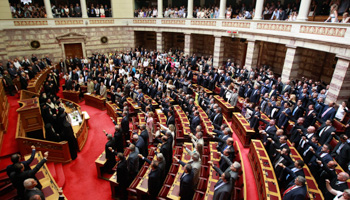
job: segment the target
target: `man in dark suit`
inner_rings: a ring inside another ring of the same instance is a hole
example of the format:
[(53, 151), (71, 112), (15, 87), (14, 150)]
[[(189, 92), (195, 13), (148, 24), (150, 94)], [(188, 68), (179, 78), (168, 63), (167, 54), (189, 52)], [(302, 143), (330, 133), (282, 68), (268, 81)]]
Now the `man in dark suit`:
[(318, 164), (317, 165), (317, 160), (319, 160), (324, 163), (328, 163), (328, 162), (333, 160), (333, 159), (330, 154), (331, 148), (332, 147), (328, 144), (325, 144), (320, 147), (319, 146), (315, 152), (315, 150), (314, 148), (310, 148), (310, 152), (314, 154), (313, 158), (312, 156), (308, 164), (311, 171), (311, 173), (312, 171), (315, 177), (317, 173), (317, 172), (320, 168)]
[(212, 119), (212, 123), (215, 129), (220, 129), (221, 125), (222, 125), (223, 117), (221, 113), (221, 108), (219, 107), (215, 109), (216, 114), (215, 114)]
[(190, 128), (192, 133), (196, 133), (195, 132), (196, 127), (200, 124), (200, 120), (199, 113), (200, 112), (196, 111), (195, 110), (194, 115), (191, 121)]
[(101, 94), (100, 93), (100, 85), (97, 80), (94, 80), (94, 93), (97, 95)]
[(114, 149), (118, 152), (122, 152), (122, 153), (124, 152), (123, 137), (122, 131), (119, 124), (118, 126), (114, 120), (113, 119), (113, 123), (115, 123), (115, 127), (114, 138), (115, 146), (112, 148)]
[[(145, 157), (149, 156), (148, 155), (148, 149), (144, 140), (143, 137), (140, 136), (136, 133), (134, 133), (133, 136), (133, 142), (138, 149), (140, 154), (141, 154)], [(140, 160), (140, 165), (139, 167), (141, 168), (143, 164), (143, 160)]]
[(283, 200), (290, 200), (305, 199), (307, 192), (307, 190), (305, 184), (306, 180), (304, 177), (300, 176), (298, 176), (295, 180), (293, 185), (292, 185), (285, 190), (282, 196), (283, 196)]
[(105, 135), (106, 134), (108, 142), (105, 144), (105, 156), (107, 161), (106, 162), (104, 167), (108, 173), (113, 173), (112, 169), (116, 163), (115, 157), (113, 153), (113, 152), (110, 151), (109, 148), (114, 148), (115, 146), (115, 142), (113, 136), (111, 134), (107, 134), (104, 130)]
[(287, 80), (285, 84), (283, 85), (281, 93), (282, 95), (286, 92), (288, 92), (290, 95), (291, 91), (290, 80)]
[[(159, 165), (158, 161), (152, 161), (150, 165), (151, 169), (151, 170), (148, 176), (149, 177), (148, 182), (148, 192), (150, 195), (150, 199), (156, 199), (157, 196), (161, 187), (161, 170), (159, 169)], [(148, 162), (151, 161), (146, 158), (144, 158), (148, 160)]]
[(350, 147), (347, 141), (348, 139), (348, 138), (345, 134), (341, 134), (343, 135), (340, 135), (340, 140), (334, 149), (331, 154), (342, 168), (345, 170), (347, 169), (349, 161), (350, 161)]
[(175, 125), (175, 121), (174, 112), (172, 111), (168, 111), (168, 115), (166, 124), (168, 128), (170, 124), (171, 124)]
[(276, 177), (280, 177), (283, 170), (284, 169), (280, 166), (281, 162), (283, 165), (288, 166), (293, 163), (292, 158), (291, 160), (289, 153), (290, 155), (290, 149), (288, 148), (283, 148), (281, 149), (277, 149), (275, 150), (277, 155), (276, 156), (273, 162), (273, 164), (275, 171)]
[[(326, 180), (326, 185), (329, 184), (335, 190), (343, 192), (344, 190), (348, 189), (348, 186), (347, 181), (349, 178), (349, 174), (348, 174), (345, 172), (341, 172), (337, 175), (337, 179), (331, 180), (333, 181)], [(334, 199), (335, 196), (331, 193), (327, 191), (324, 196), (326, 200), (330, 199)]]
[(217, 200), (230, 199), (231, 195), (232, 185), (230, 172), (226, 172), (219, 175), (221, 176), (219, 180), (215, 185), (214, 187), (214, 191), (213, 200)]
[(192, 81), (193, 77), (193, 73), (190, 67), (188, 67), (188, 72), (186, 74), (186, 79)]
[(260, 96), (260, 91), (258, 86), (256, 85), (255, 84), (254, 89), (251, 94), (250, 97), (250, 102), (255, 103), (253, 104), (257, 104), (259, 102)]
[(123, 117), (121, 123), (121, 127), (124, 138), (124, 140), (126, 140), (130, 137), (129, 132), (129, 122), (128, 115), (127, 111), (123, 111), (122, 116)]
[(261, 115), (260, 112), (260, 108), (259, 106), (255, 106), (254, 111), (252, 114), (250, 119), (249, 120), (250, 127), (255, 130), (256, 133), (258, 133), (259, 120)]
[(304, 161), (302, 160), (296, 160), (294, 163), (294, 167), (292, 168), (287, 167), (282, 163), (278, 164), (283, 168), (283, 172), (282, 172), (280, 177), (279, 178), (281, 185), (284, 189), (284, 187), (293, 183), (294, 183), (295, 179), (297, 176), (301, 176), (305, 177), (304, 170), (303, 172)]
[(326, 144), (327, 144), (331, 141), (333, 137), (332, 138), (332, 133), (335, 133), (336, 131), (336, 130), (332, 125), (332, 121), (328, 119), (318, 130), (317, 133), (318, 131), (319, 142), (321, 145)]
[(325, 107), (324, 107), (322, 112), (320, 114), (320, 120), (318, 121), (324, 122), (329, 119), (333, 119), (336, 113), (335, 107), (334, 109), (335, 104), (334, 102), (330, 102), (327, 107), (326, 105)]
[[(25, 190), (23, 183), (24, 181), (25, 180), (29, 178), (33, 178), (36, 176), (35, 175), (45, 163), (47, 161), (48, 153), (49, 152), (45, 152), (43, 158), (33, 169), (25, 171), (25, 168), (23, 164), (19, 162), (14, 165), (14, 172), (11, 173), (10, 178), (10, 179), (13, 184), (13, 185), (17, 190), (18, 195), (23, 198)], [(41, 189), (41, 186), (38, 188)]]
[(193, 194), (194, 194), (193, 185), (193, 180), (194, 176), (192, 170), (192, 168), (190, 164), (186, 164), (184, 168), (184, 173), (181, 175), (180, 180), (180, 190), (179, 195), (181, 199), (182, 200), (192, 200)]
[(278, 127), (282, 129), (285, 129), (288, 123), (288, 118), (287, 116), (291, 115), (291, 110), (289, 109), (289, 105), (286, 101), (286, 103), (284, 103), (284, 107), (280, 115), (279, 114), (278, 123)]
[(172, 139), (170, 137), (172, 136), (169, 136), (169, 137), (165, 135), (166, 136), (162, 136), (161, 140), (162, 144), (160, 149), (160, 153), (162, 153), (165, 159), (166, 163), (166, 168), (164, 169), (168, 170), (170, 168), (172, 159)]
[(24, 161), (20, 162), (21, 158), (21, 155), (19, 154), (14, 154), (11, 156), (11, 160), (13, 164), (7, 166), (6, 171), (8, 176), (10, 176), (13, 171), (14, 173), (14, 166), (16, 163), (20, 163), (24, 166), (25, 170), (25, 171), (30, 170), (30, 165), (34, 158), (36, 151), (35, 147), (33, 144), (31, 147), (32, 151), (31, 156), (27, 161)]
[(300, 100), (298, 100), (297, 103), (293, 109), (292, 112), (291, 116), (288, 117), (292, 118), (293, 121), (298, 119), (298, 118), (303, 116), (304, 114), (304, 108), (302, 106), (302, 101)]
[(313, 126), (315, 124), (317, 113), (314, 109), (314, 105), (312, 104), (311, 103), (308, 107), (308, 110), (306, 111), (304, 116), (305, 120), (303, 124), (305, 128), (310, 127), (308, 126)]
[(129, 146), (130, 152), (127, 160), (127, 164), (128, 176), (129, 180), (128, 181), (128, 185), (134, 180), (139, 170), (139, 160), (138, 156), (139, 152), (138, 148), (133, 144), (129, 144), (131, 145)]

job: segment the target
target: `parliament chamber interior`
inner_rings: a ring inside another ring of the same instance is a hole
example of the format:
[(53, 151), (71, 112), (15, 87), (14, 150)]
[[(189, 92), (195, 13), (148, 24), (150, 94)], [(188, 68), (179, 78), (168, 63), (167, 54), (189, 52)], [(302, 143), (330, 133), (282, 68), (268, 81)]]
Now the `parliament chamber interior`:
[(76, 0), (72, 1), (54, 0), (0, 0), (0, 199), (7, 200), (91, 200), (129, 199), (152, 200), (335, 200), (350, 199), (350, 109), (350, 33), (349, 0), (104, 0), (94, 1)]

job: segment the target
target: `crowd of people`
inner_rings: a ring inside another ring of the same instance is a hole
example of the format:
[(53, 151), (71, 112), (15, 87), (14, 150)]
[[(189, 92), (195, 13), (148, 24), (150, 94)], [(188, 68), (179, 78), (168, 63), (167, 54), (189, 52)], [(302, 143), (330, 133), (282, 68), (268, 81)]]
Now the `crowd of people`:
[[(264, 4), (264, 9), (262, 15), (263, 19), (268, 20), (275, 20), (296, 21), (298, 15), (300, 4), (300, 0), (298, 0), (291, 4), (282, 5), (280, 0), (276, 3), (273, 2)], [(336, 2), (332, 1), (328, 5), (326, 1), (325, 1), (322, 6), (318, 7), (316, 1), (312, 1), (311, 7), (309, 12), (309, 16), (320, 15), (331, 15), (325, 22), (338, 22), (338, 8), (340, 5), (339, 13), (343, 15), (343, 20), (341, 20), (341, 23), (350, 23), (350, 18), (348, 12), (350, 6), (342, 2)], [(158, 13), (157, 8), (142, 8), (135, 10), (134, 17), (145, 18), (153, 18), (158, 16), (158, 14), (162, 14), (166, 18), (187, 18), (188, 12), (185, 6), (178, 7), (166, 7), (163, 11), (163, 13)], [(228, 6), (225, 11), (225, 19), (250, 19), (254, 18), (255, 12), (255, 7), (251, 5), (248, 6), (243, 3), (239, 5)], [(218, 6), (211, 6), (209, 7), (194, 7), (193, 14), (193, 18), (208, 19), (215, 19), (219, 18), (220, 11)]]
[[(121, 109), (117, 111), (122, 118), (120, 125), (116, 121), (114, 135), (105, 132), (107, 139), (105, 149), (107, 162), (105, 166), (110, 173), (117, 162), (117, 182), (124, 191), (134, 179), (145, 161), (150, 163), (151, 171), (149, 175), (149, 194), (152, 198), (157, 195), (172, 163), (180, 163), (186, 171), (181, 176), (179, 196), (183, 199), (191, 199), (197, 186), (201, 169), (203, 152), (205, 144), (203, 127), (199, 124), (202, 120), (195, 102), (205, 111), (215, 129), (213, 134), (209, 134), (209, 140), (218, 141), (217, 149), (221, 155), (219, 167), (209, 162), (221, 177), (214, 190), (214, 197), (221, 196), (225, 199), (229, 198), (241, 166), (235, 159), (234, 141), (229, 126), (223, 123), (222, 109), (215, 103), (213, 95), (208, 95), (203, 88), (211, 90), (220, 89), (219, 95), (232, 105), (236, 106), (240, 97), (244, 99), (242, 113), (255, 131), (253, 138), (260, 138), (265, 146), (275, 170), (284, 199), (291, 199), (293, 195), (303, 200), (307, 194), (302, 166), (307, 165), (317, 181), (320, 189), (328, 200), (340, 195), (349, 195), (347, 188), (350, 155), (349, 136), (350, 130), (346, 115), (348, 110), (346, 101), (337, 106), (333, 101), (326, 105), (325, 100), (328, 94), (329, 86), (323, 82), (305, 78), (283, 82), (275, 75), (269, 66), (258, 66), (249, 70), (229, 59), (221, 66), (213, 66), (213, 58), (194, 55), (184, 55), (181, 50), (171, 49), (165, 53), (149, 49), (137, 48), (124, 51), (109, 52), (104, 54), (95, 53), (88, 58), (70, 57), (58, 64), (64, 73), (66, 89), (79, 90), (81, 84), (87, 86), (87, 92), (107, 97)], [(53, 86), (46, 88), (40, 98), (46, 127), (55, 137), (54, 141), (60, 141), (61, 133), (66, 133), (66, 130), (59, 131), (62, 125), (56, 122), (64, 112), (60, 107), (60, 100), (55, 95), (58, 89), (52, 81), (44, 84)], [(179, 104), (190, 120), (190, 138), (193, 144), (194, 150), (185, 149), (191, 156), (191, 161), (186, 163), (173, 156), (174, 145), (182, 145), (176, 138), (176, 123), (173, 104)], [(130, 130), (131, 113), (126, 98), (131, 97), (137, 102), (145, 116), (145, 123), (136, 129)], [(147, 95), (156, 101), (167, 118), (166, 126), (155, 123), (154, 115), (155, 109), (150, 100), (143, 97)], [(288, 139), (299, 152), (303, 160), (292, 161), (287, 143)], [(160, 146), (156, 161), (147, 160), (149, 145)], [(338, 135), (332, 123), (335, 120), (345, 123), (346, 130), (344, 134)], [(334, 159), (345, 172), (336, 174)], [(335, 137), (339, 142), (333, 150), (329, 142)], [(261, 112), (271, 119), (268, 123), (261, 119)], [(127, 159), (123, 153), (127, 146), (130, 152)], [(259, 122), (267, 123), (266, 128), (259, 129)], [(323, 123), (319, 129), (314, 128), (316, 121)], [(17, 58), (7, 65), (11, 66), (18, 62)], [(195, 74), (197, 88), (192, 87)], [(32, 58), (31, 67), (37, 61)], [(290, 127), (289, 121), (294, 121), (294, 125)], [(126, 199), (127, 192), (123, 192), (124, 197)], [(171, 98), (175, 103), (170, 103)]]
[[(46, 13), (45, 6), (41, 5), (40, 7), (38, 3), (33, 5), (32, 3), (13, 4), (10, 6), (13, 19), (14, 18), (45, 18), (47, 17)], [(51, 6), (52, 14), (54, 18), (59, 18), (78, 17), (82, 17), (82, 10), (79, 3), (74, 4), (64, 5), (56, 5), (52, 4)], [(87, 13), (88, 17), (98, 17), (103, 18), (108, 17), (112, 17), (112, 13), (111, 8), (106, 5), (98, 4), (95, 7), (93, 3), (87, 9)]]

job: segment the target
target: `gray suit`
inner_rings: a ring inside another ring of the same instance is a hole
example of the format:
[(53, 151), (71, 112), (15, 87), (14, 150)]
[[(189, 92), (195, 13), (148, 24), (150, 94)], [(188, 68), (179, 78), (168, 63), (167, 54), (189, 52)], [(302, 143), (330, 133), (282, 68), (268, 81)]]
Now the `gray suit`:
[[(195, 161), (191, 161), (187, 163), (188, 165), (189, 163), (192, 167), (192, 171), (194, 175), (193, 180), (194, 187), (195, 189), (198, 183), (200, 174), (201, 166), (201, 161), (193, 162)], [(180, 159), (179, 162), (182, 166), (185, 166), (187, 164), (182, 161)]]
[(214, 188), (214, 193), (213, 200), (229, 200), (231, 196), (232, 185), (231, 181), (228, 182), (223, 185), (217, 189), (217, 187), (224, 182), (220, 179), (216, 184)]
[(234, 93), (234, 95), (233, 93), (229, 101), (229, 102), (232, 106), (236, 106), (238, 99), (238, 93)]
[(106, 98), (107, 96), (107, 89), (105, 85), (104, 85), (100, 87), (100, 94), (101, 96)]
[(127, 168), (129, 173), (132, 174), (136, 174), (138, 173), (139, 165), (139, 156), (138, 158), (139, 151), (137, 147), (135, 147), (135, 151), (130, 153), (127, 160)]
[[(229, 166), (225, 171), (225, 172), (229, 172), (231, 176), (231, 177), (233, 180), (237, 180), (238, 178), (238, 173), (234, 171), (231, 170)], [(227, 156), (223, 155), (221, 157), (230, 167), (233, 163), (232, 162)]]

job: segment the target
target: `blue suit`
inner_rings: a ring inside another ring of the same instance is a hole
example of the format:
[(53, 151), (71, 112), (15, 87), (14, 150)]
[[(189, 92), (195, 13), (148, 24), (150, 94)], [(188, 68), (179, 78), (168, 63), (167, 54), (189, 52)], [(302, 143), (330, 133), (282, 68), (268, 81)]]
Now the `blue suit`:
[[(288, 117), (284, 114), (281, 112), (281, 114), (279, 116), (278, 123), (278, 127), (282, 128), (280, 127), (284, 126), (285, 128), (288, 122)], [(290, 109), (288, 107), (286, 111), (286, 109), (281, 110), (284, 111), (285, 111), (285, 113), (289, 116), (292, 114)]]
[(258, 103), (260, 95), (259, 89), (258, 91), (257, 89), (253, 91), (250, 96), (250, 101), (253, 103)]
[(195, 116), (192, 120), (191, 123), (190, 128), (193, 133), (195, 132), (196, 127), (200, 124), (200, 120), (199, 116)]
[(307, 192), (306, 186), (301, 186), (301, 187), (294, 189), (288, 192), (283, 196), (283, 200), (300, 200), (305, 199)]
[(336, 111), (334, 107), (333, 107), (326, 113), (325, 113), (329, 107), (328, 105), (326, 106), (325, 106), (323, 110), (320, 114), (320, 117), (323, 122), (324, 122), (329, 119), (333, 119), (335, 117)]

